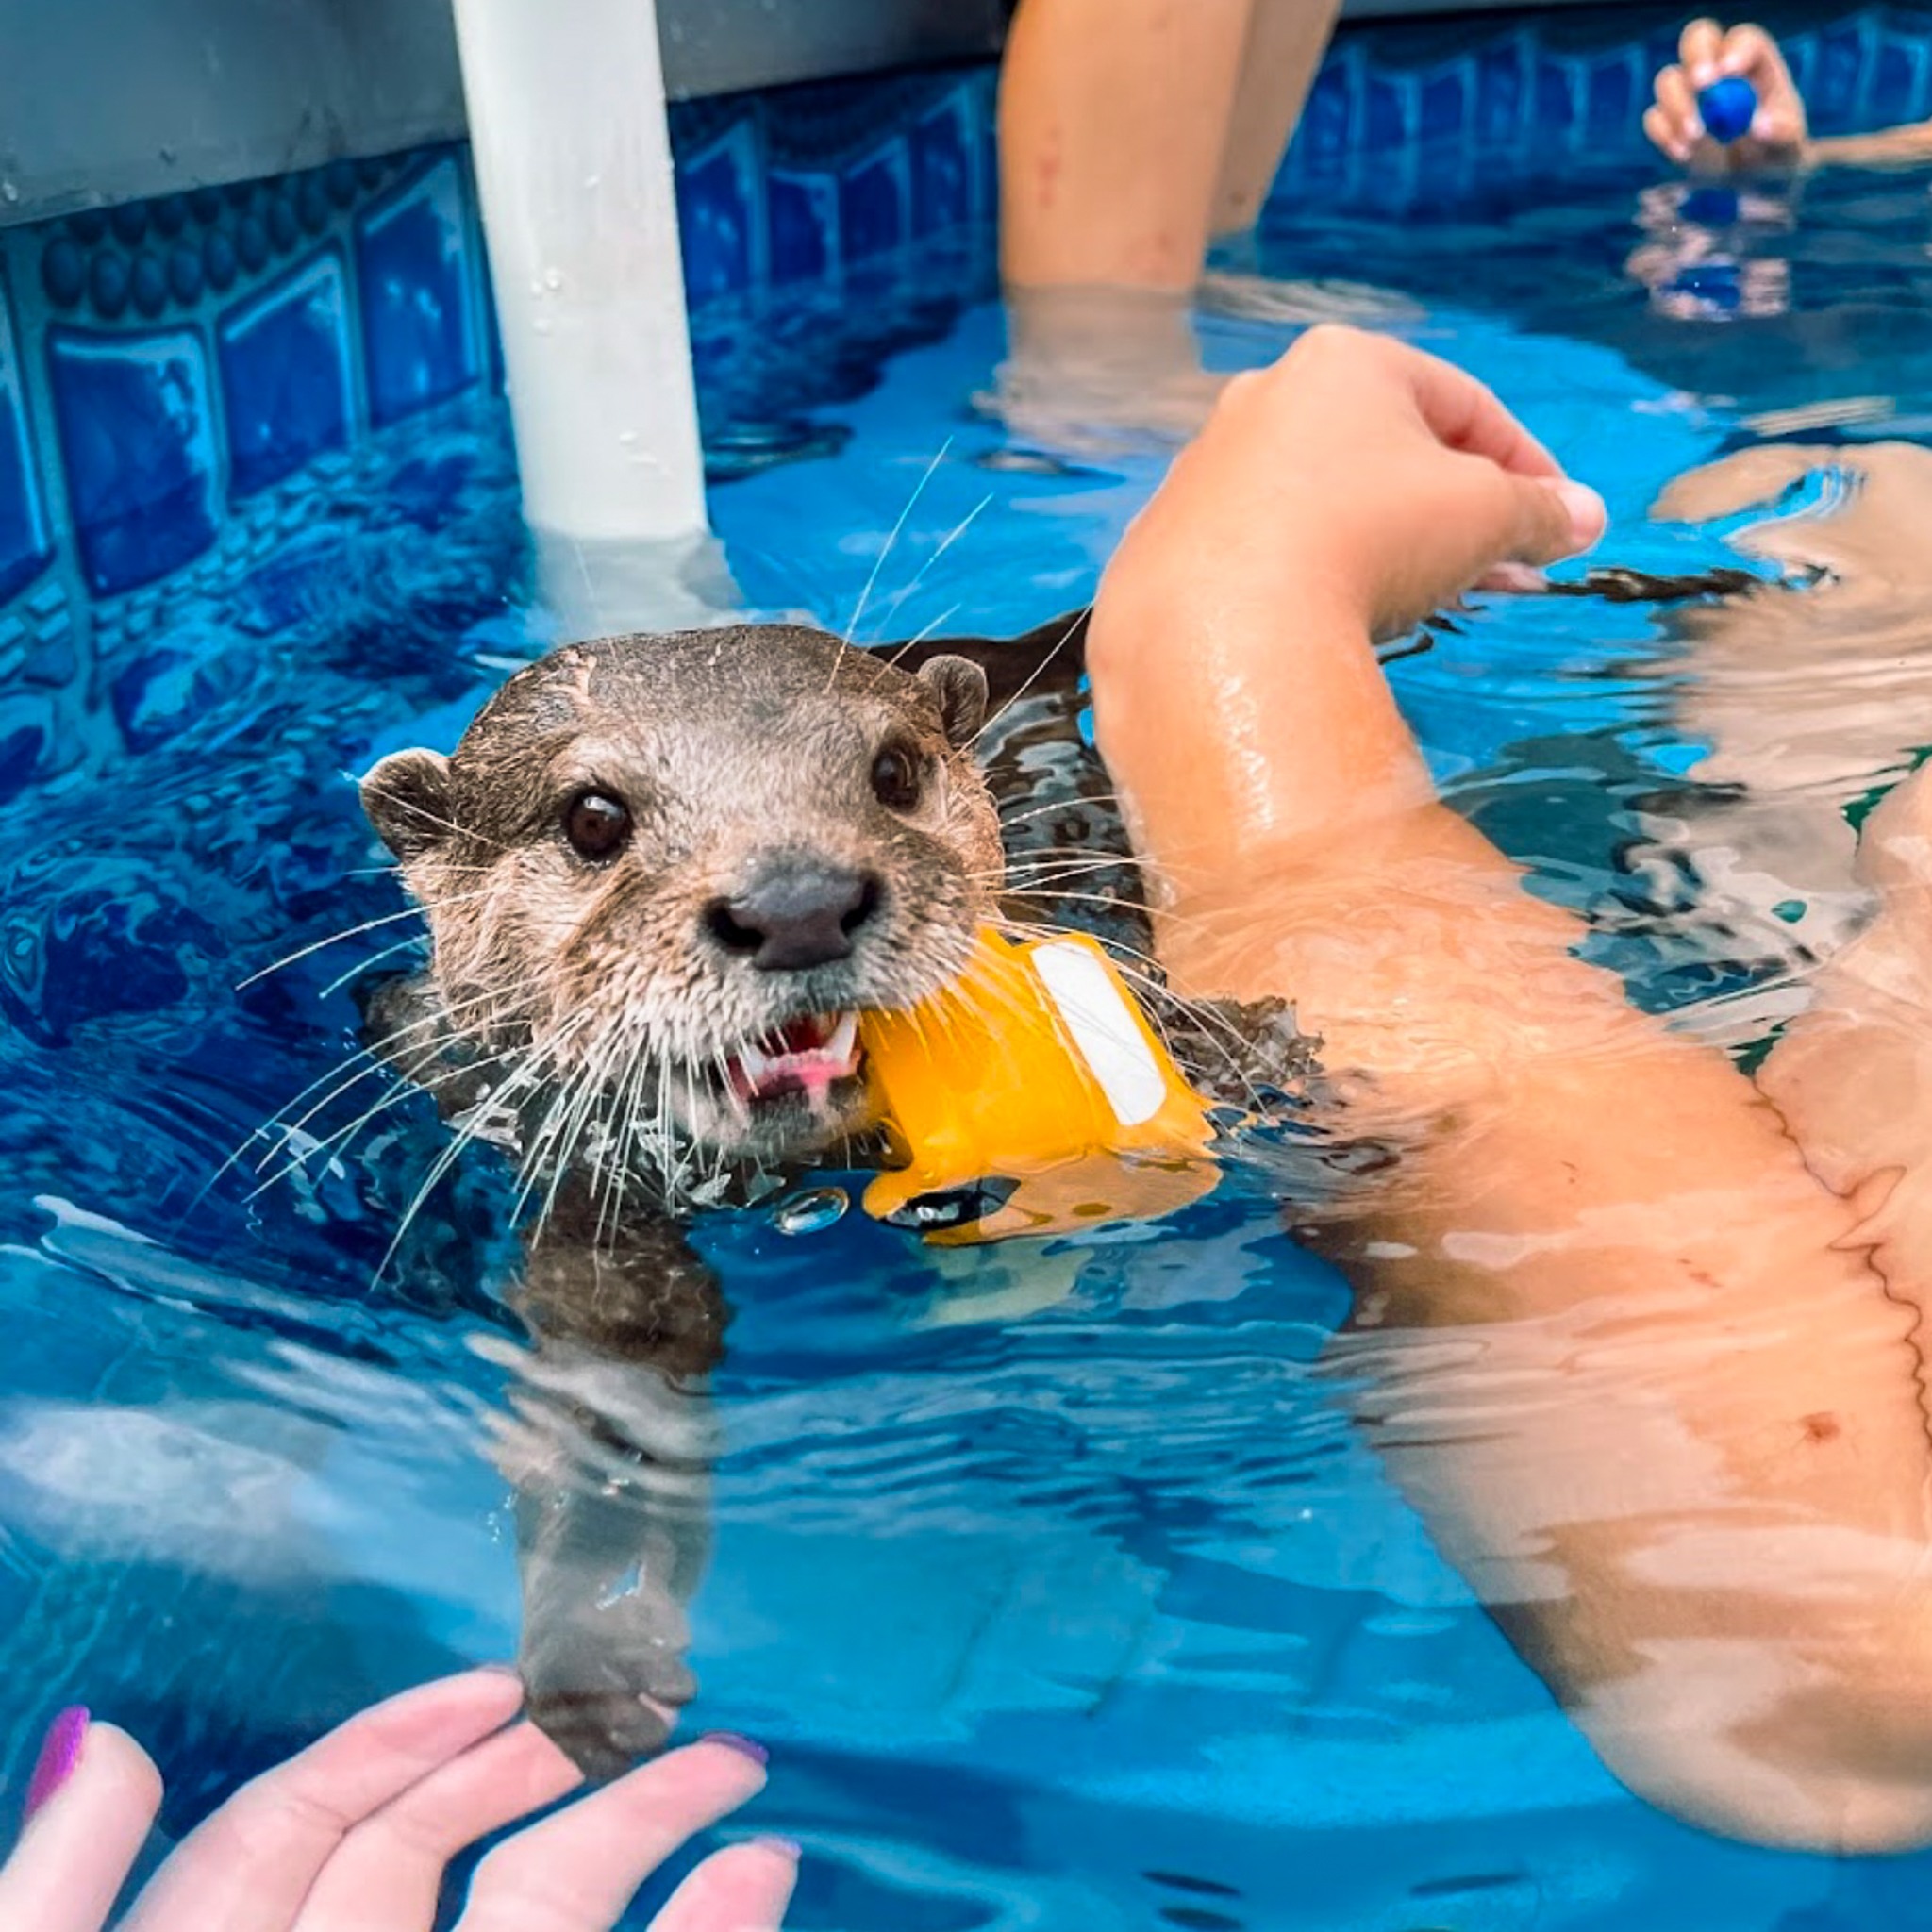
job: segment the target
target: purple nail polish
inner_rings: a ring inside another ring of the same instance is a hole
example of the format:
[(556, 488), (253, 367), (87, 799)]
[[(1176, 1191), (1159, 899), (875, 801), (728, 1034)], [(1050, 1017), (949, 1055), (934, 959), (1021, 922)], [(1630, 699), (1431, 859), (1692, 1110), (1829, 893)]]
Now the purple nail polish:
[(766, 1747), (748, 1738), (731, 1731), (713, 1731), (704, 1735), (698, 1741), (716, 1744), (739, 1753), (762, 1767), (768, 1763), (770, 1755)]
[(50, 1800), (68, 1779), (76, 1765), (91, 1716), (85, 1707), (72, 1707), (58, 1713), (49, 1727), (30, 1778), (23, 1815), (24, 1821), (29, 1820)]
[(781, 1836), (768, 1835), (750, 1840), (753, 1844), (773, 1851), (795, 1863), (802, 1857), (803, 1847), (797, 1840)]

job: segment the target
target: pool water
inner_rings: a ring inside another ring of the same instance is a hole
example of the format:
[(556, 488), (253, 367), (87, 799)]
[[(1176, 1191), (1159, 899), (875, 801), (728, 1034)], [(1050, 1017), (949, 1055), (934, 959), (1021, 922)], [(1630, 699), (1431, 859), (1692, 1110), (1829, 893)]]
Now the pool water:
[[(736, 1309), (723, 1374), (711, 1564), (692, 1611), (699, 1724), (748, 1731), (774, 1752), (755, 1823), (808, 1848), (795, 1924), (810, 1932), (967, 1932), (967, 1928), (1624, 1928), (1719, 1932), (1932, 1924), (1932, 1863), (1774, 1856), (1707, 1838), (1623, 1793), (1441, 1559), (1347, 1422), (1324, 1360), (1347, 1291), (1288, 1239), (1258, 1165), (1171, 1223), (946, 1261), (858, 1214), (796, 1232), (765, 1208), (709, 1216), (697, 1232)], [(487, 1454), (515, 1374), (500, 1296), (515, 1264), (502, 1176), (486, 1156), (460, 1164), (384, 1266), (400, 1216), (445, 1141), (428, 1106), (405, 1101), (299, 1166), (286, 1157), (358, 1119), (366, 1081), (278, 1141), (289, 1103), (355, 1051), (354, 979), (414, 938), (347, 777), (398, 743), (449, 742), (482, 695), (545, 641), (524, 575), (502, 412), (479, 404), (403, 429), (317, 497), (300, 534), (252, 571), (174, 607), (59, 777), (0, 811), (0, 1316), (8, 1338), (0, 1402), (0, 1764), (16, 1794), (45, 1714), (78, 1698), (143, 1736), (170, 1772), (175, 1829), (242, 1775), (380, 1691), (514, 1648), (518, 1600), (508, 1494)], [(1601, 170), (1382, 214), (1272, 208), (1239, 306), (1201, 324), (1210, 368), (1264, 363), (1317, 300), (1294, 284), (1345, 276), (1389, 325), (1488, 378), (1613, 511), (1603, 560), (1662, 572), (1732, 564), (1738, 522), (1652, 523), (1647, 506), (1677, 473), (1757, 441), (1911, 439), (1932, 423), (1932, 206), (1924, 175), (1839, 177), (1790, 200), (1690, 208), (1651, 174)], [(1860, 908), (1833, 872), (1831, 826), (1929, 740), (1905, 583), (1824, 623), (1831, 647), (1763, 666), (1750, 695), (1764, 716), (1842, 715), (1844, 743), (1788, 790), (1825, 828), (1786, 878), (1747, 803), (1702, 775), (1736, 739), (1736, 696), (1688, 647), (1695, 622), (1649, 606), (1538, 597), (1479, 601), (1391, 674), (1443, 782), (1546, 892), (1584, 910), (1634, 996), (1747, 1055)], [(746, 604), (876, 636), (1021, 629), (1080, 602), (1161, 465), (1145, 448), (1058, 457), (974, 411), (1004, 352), (1001, 315), (989, 304), (885, 361), (868, 393), (793, 412), (793, 461), (741, 461), (757, 425), (714, 408), (735, 477), (713, 491), (717, 527)], [(758, 370), (711, 368), (713, 399), (759, 393)]]

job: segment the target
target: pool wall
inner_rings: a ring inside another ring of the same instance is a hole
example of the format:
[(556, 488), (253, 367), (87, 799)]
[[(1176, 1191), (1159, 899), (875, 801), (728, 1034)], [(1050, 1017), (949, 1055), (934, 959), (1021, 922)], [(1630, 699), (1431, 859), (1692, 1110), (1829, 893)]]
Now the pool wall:
[[(358, 458), (401, 422), (500, 390), (502, 376), (474, 186), (459, 142), (66, 214), (0, 229), (0, 801), (58, 771), (147, 637), (165, 627), (172, 602), (252, 570), (317, 515), (331, 488), (352, 489)], [(718, 477), (743, 462), (748, 417), (754, 464), (785, 446), (768, 428), (778, 406), (726, 379), (742, 351), (829, 316), (867, 337), (872, 369), (904, 331), (931, 331), (992, 289), (994, 68), (986, 62), (716, 96), (673, 104), (685, 277)], [(1650, 75), (1671, 48), (1674, 16), (1634, 33), (1627, 13), (1348, 31), (1339, 38), (1317, 80), (1276, 193), (1430, 208), (1541, 169), (1640, 158), (1638, 118)], [(1821, 126), (1869, 125), (1932, 112), (1932, 21), (1870, 10), (1798, 31), (1786, 44)], [(783, 406), (792, 416), (866, 387), (868, 364), (813, 343), (783, 369)], [(911, 249), (941, 262), (934, 296), (905, 317), (873, 311), (865, 280)]]

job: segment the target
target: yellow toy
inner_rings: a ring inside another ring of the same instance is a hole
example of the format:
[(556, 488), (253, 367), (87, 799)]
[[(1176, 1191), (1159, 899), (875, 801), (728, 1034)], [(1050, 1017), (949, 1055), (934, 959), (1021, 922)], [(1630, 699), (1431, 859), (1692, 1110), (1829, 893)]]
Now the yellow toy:
[(1158, 1218), (1209, 1192), (1220, 1172), (1208, 1152), (1216, 1135), (1205, 1102), (1187, 1085), (1103, 948), (1081, 934), (1017, 943), (990, 929), (982, 932), (973, 962), (957, 985), (911, 1012), (865, 1015), (859, 1030), (875, 1100), (899, 1164), (876, 1176), (863, 1197), (868, 1213), (889, 1218), (920, 1197), (999, 1176), (1018, 1184), (1005, 1201), (975, 1223), (929, 1231), (927, 1240), (951, 1244), (1068, 1231), (1111, 1220)]

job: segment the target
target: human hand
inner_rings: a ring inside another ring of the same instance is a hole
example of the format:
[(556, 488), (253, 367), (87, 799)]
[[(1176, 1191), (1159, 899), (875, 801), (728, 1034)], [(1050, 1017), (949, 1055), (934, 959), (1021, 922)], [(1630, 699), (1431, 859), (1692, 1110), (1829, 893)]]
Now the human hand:
[[(1760, 26), (1741, 24), (1726, 32), (1711, 18), (1691, 21), (1681, 35), (1678, 61), (1660, 70), (1655, 81), (1655, 101), (1643, 117), (1644, 131), (1653, 143), (1673, 161), (1716, 172), (1790, 164), (1803, 157), (1808, 136), (1806, 108), (1776, 42)], [(1725, 146), (1710, 137), (1703, 125), (1696, 98), (1701, 91), (1725, 75), (1747, 79), (1758, 98), (1749, 133)]]
[(1317, 598), (1381, 638), (1399, 634), (1503, 566), (1541, 565), (1590, 546), (1604, 530), (1605, 508), (1593, 490), (1567, 479), (1555, 460), (1480, 382), (1430, 356), (1387, 338), (1340, 326), (1308, 330), (1273, 367), (1234, 378), (1201, 436), (1180, 456), (1152, 503), (1131, 527), (1108, 573), (1110, 579), (1131, 576), (1161, 562), (1197, 577), (1205, 567), (1289, 611)]
[(1087, 644), (1097, 743), (1125, 798), (1141, 856), (1172, 877), (1183, 867), (1198, 881), (1316, 827), (1332, 828), (1341, 808), (1373, 817), (1431, 795), (1427, 774), (1368, 642), (1400, 633), (1503, 565), (1540, 565), (1590, 545), (1605, 527), (1605, 506), (1592, 491), (1573, 482), (1482, 384), (1433, 358), (1389, 339), (1329, 326), (1308, 331), (1275, 366), (1233, 380), (1200, 438), (1183, 452), (1104, 573)]
[[(581, 1778), (560, 1751), (518, 1714), (523, 1691), (510, 1674), (480, 1670), (418, 1688), (366, 1711), (242, 1790), (175, 1850), (125, 1920), (125, 1932), (430, 1932), (446, 1862), (469, 1843), (569, 1794)], [(483, 1857), (473, 1879), (458, 1932), (608, 1932), (641, 1881), (691, 1837), (745, 1803), (765, 1782), (758, 1748), (721, 1736), (668, 1754), (507, 1840)], [(0, 1924), (10, 1932), (101, 1932), (160, 1803), (161, 1780), (145, 1753), (125, 1733), (74, 1712), (58, 1723), (29, 1799), (30, 1817), (0, 1876)], [(697, 1866), (653, 1922), (653, 1932), (775, 1932), (794, 1884), (796, 1851), (768, 1840), (729, 1847)]]

